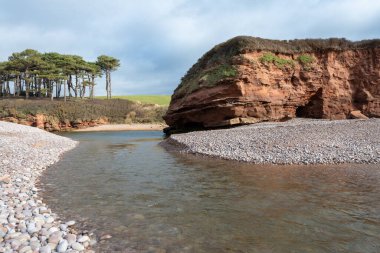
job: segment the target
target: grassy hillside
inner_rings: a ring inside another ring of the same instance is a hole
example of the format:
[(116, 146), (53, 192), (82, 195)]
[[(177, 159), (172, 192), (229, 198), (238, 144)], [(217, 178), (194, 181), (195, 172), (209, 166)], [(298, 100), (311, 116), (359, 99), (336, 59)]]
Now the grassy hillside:
[(18, 119), (28, 119), (28, 116), (34, 116), (38, 114), (43, 114), (60, 122), (90, 121), (106, 117), (110, 123), (159, 123), (163, 122), (162, 116), (165, 114), (167, 107), (137, 103), (123, 99), (114, 99), (110, 100), (96, 99), (93, 100), (85, 99), (70, 100), (65, 103), (60, 100), (51, 101), (47, 99), (31, 99), (27, 100), (21, 99), (0, 99), (0, 118), (12, 117)]
[[(113, 96), (113, 99), (125, 99), (133, 101), (138, 102), (149, 104), (156, 104), (164, 106), (168, 106), (170, 102), (171, 98), (171, 96), (169, 95), (128, 95), (124, 96)], [(100, 99), (104, 99), (107, 97), (105, 96), (98, 96), (96, 98)]]

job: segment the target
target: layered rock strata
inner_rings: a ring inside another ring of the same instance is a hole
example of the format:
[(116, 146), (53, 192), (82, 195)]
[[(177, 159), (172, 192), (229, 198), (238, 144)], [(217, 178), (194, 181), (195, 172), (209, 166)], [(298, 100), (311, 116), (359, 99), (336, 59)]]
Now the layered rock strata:
[(174, 92), (168, 111), (164, 118), (166, 122), (170, 127), (179, 129), (189, 127), (213, 127), (253, 123), (263, 121), (277, 121), (298, 117), (332, 119), (344, 119), (353, 117), (353, 111), (359, 111), (367, 117), (380, 117), (380, 40), (353, 42), (342, 39), (277, 41), (250, 37), (236, 37), (215, 47), (201, 58), (188, 72), (183, 78), (181, 83)]

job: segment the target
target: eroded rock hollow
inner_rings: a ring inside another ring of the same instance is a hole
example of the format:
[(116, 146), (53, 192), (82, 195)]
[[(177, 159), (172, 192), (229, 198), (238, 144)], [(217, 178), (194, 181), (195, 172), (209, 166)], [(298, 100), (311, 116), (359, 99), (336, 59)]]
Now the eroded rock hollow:
[(246, 124), (264, 121), (277, 121), (297, 117), (333, 119), (344, 119), (352, 117), (352, 111), (359, 111), (367, 117), (380, 117), (380, 40), (373, 40), (354, 42), (343, 39), (329, 39), (325, 40), (315, 39), (284, 41), (279, 41), (248, 37), (236, 37), (215, 47), (204, 55), (186, 74), (172, 96), (172, 100), (167, 113), (164, 118), (167, 124), (172, 128), (179, 129), (197, 127), (216, 127), (240, 124)]

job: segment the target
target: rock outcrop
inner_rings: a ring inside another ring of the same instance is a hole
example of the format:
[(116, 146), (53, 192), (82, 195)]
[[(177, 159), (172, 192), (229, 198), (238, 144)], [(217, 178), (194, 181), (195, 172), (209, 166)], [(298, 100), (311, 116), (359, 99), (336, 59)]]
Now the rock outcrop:
[(353, 117), (351, 111), (359, 111), (367, 117), (380, 117), (380, 40), (353, 42), (343, 39), (278, 41), (249, 37), (236, 37), (215, 47), (201, 58), (187, 73), (182, 79), (181, 84), (175, 89), (167, 114), (163, 117), (170, 127), (178, 129), (200, 127), (215, 127), (239, 124), (246, 124), (264, 121), (276, 121), (299, 117), (333, 119), (344, 119)]
[(76, 129), (82, 129), (95, 126), (107, 124), (109, 123), (107, 117), (101, 117), (96, 120), (87, 120), (89, 121), (78, 120), (70, 122), (71, 121), (60, 121), (57, 117), (41, 114), (34, 115), (28, 115), (24, 118), (21, 119), (16, 117), (1, 117), (0, 121), (4, 121), (8, 122), (22, 124), (20, 125), (33, 126), (50, 132), (61, 131), (68, 131)]

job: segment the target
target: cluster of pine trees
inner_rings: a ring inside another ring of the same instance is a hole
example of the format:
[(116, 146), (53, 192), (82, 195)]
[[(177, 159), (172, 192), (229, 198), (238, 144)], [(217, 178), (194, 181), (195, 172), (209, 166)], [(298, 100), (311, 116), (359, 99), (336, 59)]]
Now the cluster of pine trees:
[(120, 65), (119, 60), (109, 56), (103, 55), (98, 57), (96, 62), (87, 62), (81, 56), (73, 55), (66, 55), (53, 52), (47, 53), (41, 53), (32, 49), (27, 49), (21, 52), (14, 53), (4, 62), (0, 62), (0, 95), (4, 97), (15, 96), (24, 96), (25, 98), (34, 97), (50, 97), (52, 100), (54, 96), (58, 98), (63, 96), (65, 101), (67, 96), (83, 98), (87, 96), (93, 99), (94, 95), (95, 78), (100, 77), (104, 74), (106, 75), (106, 84), (107, 98), (111, 98), (112, 87), (111, 86), (111, 72), (117, 69)]

